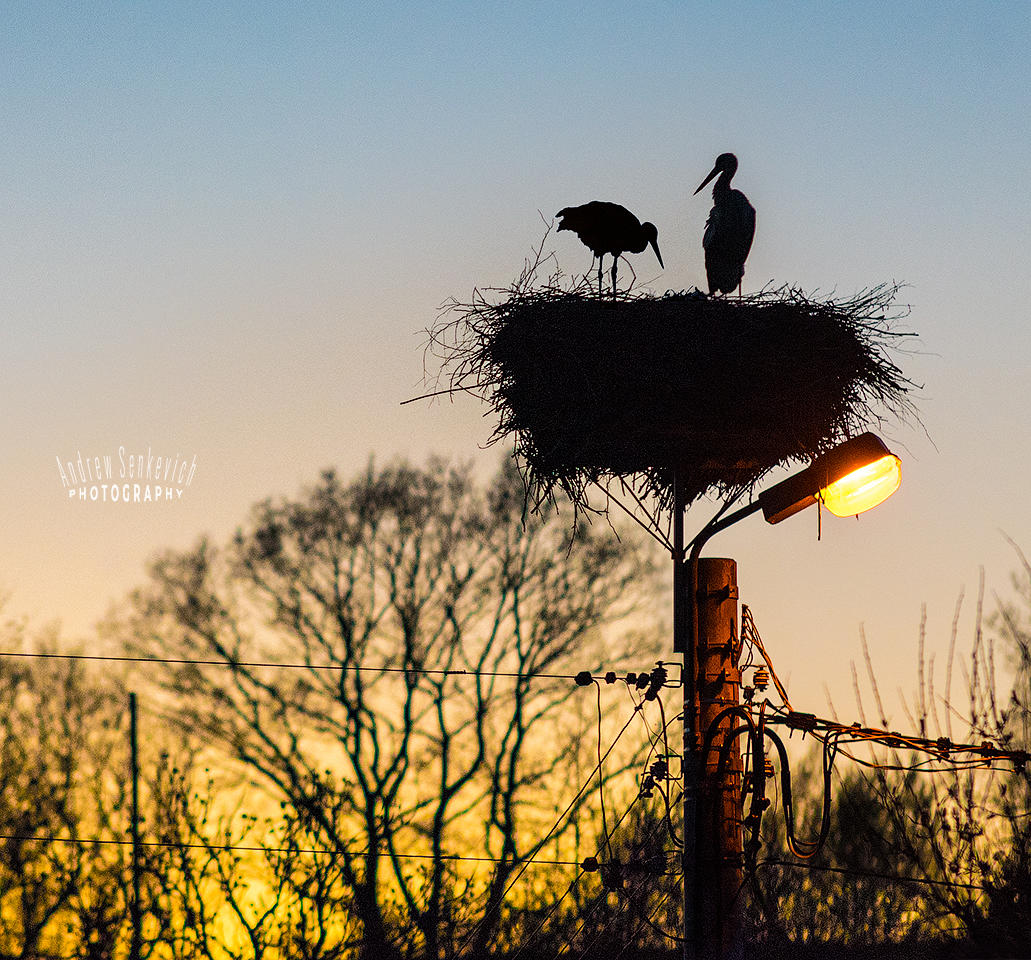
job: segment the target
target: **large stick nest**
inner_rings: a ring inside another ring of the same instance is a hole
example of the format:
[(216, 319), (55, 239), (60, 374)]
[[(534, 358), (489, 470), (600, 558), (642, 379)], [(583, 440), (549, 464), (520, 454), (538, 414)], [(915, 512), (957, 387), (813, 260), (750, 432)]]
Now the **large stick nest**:
[(674, 471), (689, 504), (704, 493), (739, 495), (777, 465), (805, 461), (887, 417), (904, 420), (915, 414), (909, 395), (914, 386), (889, 355), (907, 334), (893, 329), (902, 313), (891, 311), (898, 285), (880, 285), (848, 299), (811, 300), (793, 286), (770, 289), (742, 298), (709, 298), (698, 292), (600, 295), (586, 282), (563, 290), (557, 277), (536, 288), (532, 266), (511, 288), (475, 293), (471, 303), (448, 303), (429, 335), (428, 351), (440, 362), (438, 381), (446, 393), (472, 392), (488, 404), (498, 421), (490, 443), (511, 438), (534, 508), (552, 500), (559, 489), (579, 508), (589, 509), (588, 487), (618, 478), (641, 496), (658, 496), (660, 508), (670, 506)]

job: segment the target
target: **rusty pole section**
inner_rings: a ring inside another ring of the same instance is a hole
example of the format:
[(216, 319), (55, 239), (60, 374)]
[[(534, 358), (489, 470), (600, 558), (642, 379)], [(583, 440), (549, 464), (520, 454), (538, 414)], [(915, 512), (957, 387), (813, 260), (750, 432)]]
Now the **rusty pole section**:
[(738, 739), (729, 743), (721, 774), (718, 769), (725, 734), (741, 721), (735, 716), (724, 717), (713, 731), (712, 724), (721, 711), (740, 704), (740, 688), (737, 569), (735, 560), (722, 558), (702, 558), (697, 561), (697, 676), (695, 702), (700, 738), (708, 738), (708, 748), (700, 759), (700, 785), (695, 844), (697, 863), (695, 871), (697, 921), (700, 932), (699, 955), (707, 960), (742, 960), (744, 949), (743, 833), (741, 795), (743, 769)]
[(684, 960), (740, 960), (743, 956), (743, 840), (741, 797), (742, 767), (738, 743), (729, 743), (720, 784), (714, 787), (724, 734), (737, 721), (731, 716), (722, 721), (714, 739), (714, 752), (702, 756), (703, 738), (708, 727), (721, 710), (740, 703), (739, 633), (735, 560), (699, 557), (710, 537), (761, 509), (762, 501), (757, 499), (727, 515), (714, 518), (686, 545), (683, 537), (684, 502), (675, 473), (673, 521), (674, 650), (684, 655), (683, 856), (684, 914)]

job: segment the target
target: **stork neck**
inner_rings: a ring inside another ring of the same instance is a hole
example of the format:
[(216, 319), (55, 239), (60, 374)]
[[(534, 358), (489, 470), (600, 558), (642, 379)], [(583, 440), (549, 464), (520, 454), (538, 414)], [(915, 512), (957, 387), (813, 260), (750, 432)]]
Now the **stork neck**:
[(723, 170), (719, 175), (713, 187), (713, 197), (726, 196), (731, 191), (730, 183), (736, 171), (732, 170)]

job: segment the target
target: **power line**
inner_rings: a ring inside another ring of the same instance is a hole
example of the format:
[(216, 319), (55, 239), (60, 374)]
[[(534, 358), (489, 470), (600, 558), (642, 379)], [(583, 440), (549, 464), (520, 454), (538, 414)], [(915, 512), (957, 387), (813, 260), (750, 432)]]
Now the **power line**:
[[(628, 815), (645, 795), (639, 791), (610, 830), (605, 830), (593, 857), (588, 858), (579, 865), (580, 869), (559, 898), (551, 907), (524, 941), (515, 956), (520, 956), (530, 945), (575, 886), (586, 873), (598, 870), (603, 866), (598, 859), (604, 850), (608, 852), (607, 867), (612, 865), (619, 866), (612, 858), (610, 841)], [(669, 725), (682, 715), (678, 715), (665, 722), (665, 712), (661, 697), (655, 697), (664, 724), (659, 734), (653, 732), (642, 709), (646, 699), (642, 696), (641, 700), (634, 699), (635, 684), (628, 684), (628, 689), (636, 710), (641, 710), (641, 717), (649, 736), (650, 748), (644, 762), (645, 769), (650, 769), (649, 762), (662, 741), (666, 748), (666, 753), (662, 754), (664, 758), (668, 756), (668, 744), (666, 740), (666, 731)], [(669, 824), (672, 833), (672, 825), (670, 820), (669, 797), (657, 781), (655, 785), (659, 790), (666, 804), (666, 817), (649, 832), (648, 840), (663, 823)], [(574, 939), (598, 907), (597, 900), (587, 915), (583, 917), (572, 935)], [(571, 941), (565, 941), (556, 956), (560, 956), (570, 945)]]
[[(682, 872), (666, 873), (657, 874), (654, 870), (645, 866), (638, 869), (640, 873), (636, 883), (636, 892), (631, 892), (631, 888), (623, 886), (619, 879), (611, 888), (603, 878), (603, 890), (615, 889), (640, 909), (641, 905), (638, 895), (651, 885), (653, 876), (682, 876)], [(606, 902), (605, 895), (596, 897), (590, 909), (582, 918), (569, 938), (563, 942), (554, 960), (558, 960), (568, 949), (573, 950), (572, 942), (585, 928), (587, 924)], [(590, 943), (586, 944), (580, 952), (580, 958), (586, 956), (598, 942), (607, 930), (604, 924)], [(612, 865), (616, 868), (616, 876), (625, 881), (626, 874), (634, 870), (632, 864), (621, 865), (617, 862)], [(664, 937), (676, 941), (681, 939), (652, 924), (650, 918), (645, 921)], [(652, 839), (661, 826), (661, 822), (652, 825), (648, 833), (642, 840), (646, 843)], [(658, 904), (653, 908), (652, 914), (656, 913), (661, 905), (669, 896), (676, 884), (675, 880)], [(631, 942), (637, 938), (645, 924), (641, 923), (632, 935)]]
[[(682, 878), (684, 873), (679, 873), (677, 882), (670, 886), (666, 893), (653, 908), (651, 913), (642, 919), (634, 933), (616, 956), (616, 960), (623, 955), (626, 951), (635, 941), (646, 923), (653, 927), (652, 918), (656, 915)], [(659, 932), (664, 936), (676, 942), (683, 942), (683, 938), (673, 936), (660, 930)]]
[(226, 659), (201, 659), (120, 655), (96, 655), (61, 653), (0, 651), (0, 658), (16, 658), (182, 665), (211, 666), (236, 669), (241, 668), (275, 668), (341, 672), (364, 670), (374, 672), (450, 676), (476, 676), (523, 679), (549, 679), (574, 680), (588, 676), (592, 680), (613, 683), (618, 678), (612, 671), (596, 676), (587, 671), (576, 674), (524, 673), (516, 671), (494, 671), (454, 668), (425, 668), (410, 666), (327, 664), (238, 660)]
[(776, 688), (781, 699), (786, 708), (790, 711), (792, 707), (786, 691), (777, 674), (771, 658), (768, 654), (756, 626), (748, 604), (741, 603), (741, 641), (749, 643), (757, 649), (767, 665)]
[[(908, 749), (931, 754), (930, 759), (948, 763), (952, 768), (959, 769), (977, 766), (996, 760), (1008, 760), (1019, 770), (1031, 760), (1031, 755), (1025, 750), (1013, 750), (1002, 748), (987, 740), (979, 744), (954, 742), (946, 737), (934, 739), (863, 726), (858, 723), (847, 725), (817, 717), (813, 714), (790, 711), (767, 720), (769, 724), (779, 724), (809, 733), (822, 740), (832, 738), (837, 742), (876, 743), (894, 749)], [(964, 760), (953, 757), (957, 753), (972, 754), (976, 759)], [(927, 760), (917, 764), (897, 768), (918, 770)]]
[(506, 886), (494, 907), (484, 913), (477, 924), (467, 936), (461, 945), (463, 949), (469, 944), (490, 916), (499, 909), (505, 898), (530, 863), (535, 861), (536, 855), (542, 848), (587, 789), (596, 772), (599, 773), (603, 762), (615, 747), (634, 719), (643, 708), (643, 702), (635, 706), (631, 714), (586, 780), (546, 834), (537, 844), (533, 851)]
[[(138, 844), (146, 847), (184, 849), (199, 849), (209, 851), (277, 853), (300, 855), (335, 856), (343, 852), (350, 856), (362, 856), (372, 853), (371, 849), (338, 851), (330, 849), (315, 849), (207, 842), (163, 841), (139, 839)], [(505, 862), (543, 865), (580, 866), (577, 860), (547, 860), (536, 858), (508, 858), (451, 854), (422, 854), (410, 852), (397, 852), (396, 856), (405, 859), (437, 859), (449, 861), (490, 862)], [(83, 846), (100, 845), (132, 846), (132, 839), (42, 835), (0, 834), (0, 841), (79, 844)]]
[[(778, 677), (771, 658), (763, 645), (750, 610), (746, 604), (742, 604), (741, 621), (741, 639), (757, 648), (767, 665), (779, 695), (786, 709), (774, 708), (775, 715), (768, 720), (768, 724), (782, 724), (812, 735), (825, 742), (832, 738), (838, 743), (877, 743), (895, 750), (906, 749), (930, 754), (928, 759), (908, 765), (865, 761), (841, 747), (841, 752), (855, 762), (867, 767), (905, 771), (924, 771), (927, 764), (938, 763), (929, 772), (953, 771), (990, 766), (993, 760), (1009, 760), (1019, 772), (1031, 761), (1031, 753), (1025, 750), (1005, 749), (986, 739), (979, 744), (954, 742), (948, 737), (930, 738), (863, 726), (858, 722), (848, 725), (794, 710)], [(745, 707), (750, 711), (754, 709), (755, 703), (751, 701)], [(955, 757), (955, 754), (969, 754), (970, 758)]]
[(944, 880), (896, 875), (874, 871), (868, 871), (798, 862), (769, 859), (757, 862), (756, 867), (771, 866), (777, 866), (788, 867), (835, 873), (852, 877), (857, 877), (886, 880), (894, 882), (976, 890), (980, 892), (989, 892), (991, 888), (975, 884)]
[(586, 859), (577, 865), (581, 868), (563, 893), (547, 912), (534, 929), (524, 940), (523, 944), (511, 960), (516, 960), (528, 947), (547, 922), (554, 915), (558, 908), (575, 886), (586, 873), (593, 872), (594, 867), (588, 865), (592, 858), (597, 864), (597, 855), (601, 854), (603, 845), (608, 848), (610, 838), (615, 832), (640, 798), (640, 793), (634, 798), (614, 826), (603, 838), (596, 848), (596, 857)]

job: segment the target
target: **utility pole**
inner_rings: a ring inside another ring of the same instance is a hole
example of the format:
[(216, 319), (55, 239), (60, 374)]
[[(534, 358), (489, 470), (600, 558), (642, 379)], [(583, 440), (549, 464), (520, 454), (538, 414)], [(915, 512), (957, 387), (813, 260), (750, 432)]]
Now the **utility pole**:
[(130, 960), (139, 960), (141, 948), (140, 862), (138, 787), (139, 776), (138, 763), (137, 701), (135, 692), (129, 692), (130, 729), (131, 809), (132, 869), (131, 935)]
[(704, 758), (701, 753), (707, 730), (721, 710), (740, 704), (740, 681), (736, 561), (698, 556), (706, 540), (716, 531), (755, 510), (751, 506), (706, 528), (692, 543), (690, 557), (685, 559), (683, 495), (674, 477), (673, 538), (674, 650), (684, 656), (683, 681), (684, 707), (683, 804), (684, 960), (740, 960), (743, 956), (743, 832), (741, 798), (742, 766), (738, 742), (729, 743), (721, 774), (718, 769), (724, 734), (738, 722), (732, 715), (722, 719)]
[[(743, 960), (744, 893), (743, 888), (742, 760), (737, 738), (725, 745), (727, 753), (721, 772), (719, 761), (725, 734), (740, 723), (740, 718), (730, 715), (723, 717), (711, 738), (701, 766), (695, 842), (698, 926), (702, 934), (700, 956), (706, 960)], [(700, 738), (704, 741), (720, 712), (740, 704), (741, 675), (739, 666), (738, 595), (735, 560), (721, 558), (703, 558), (698, 561), (696, 607), (698, 617), (697, 672), (695, 704)]]

